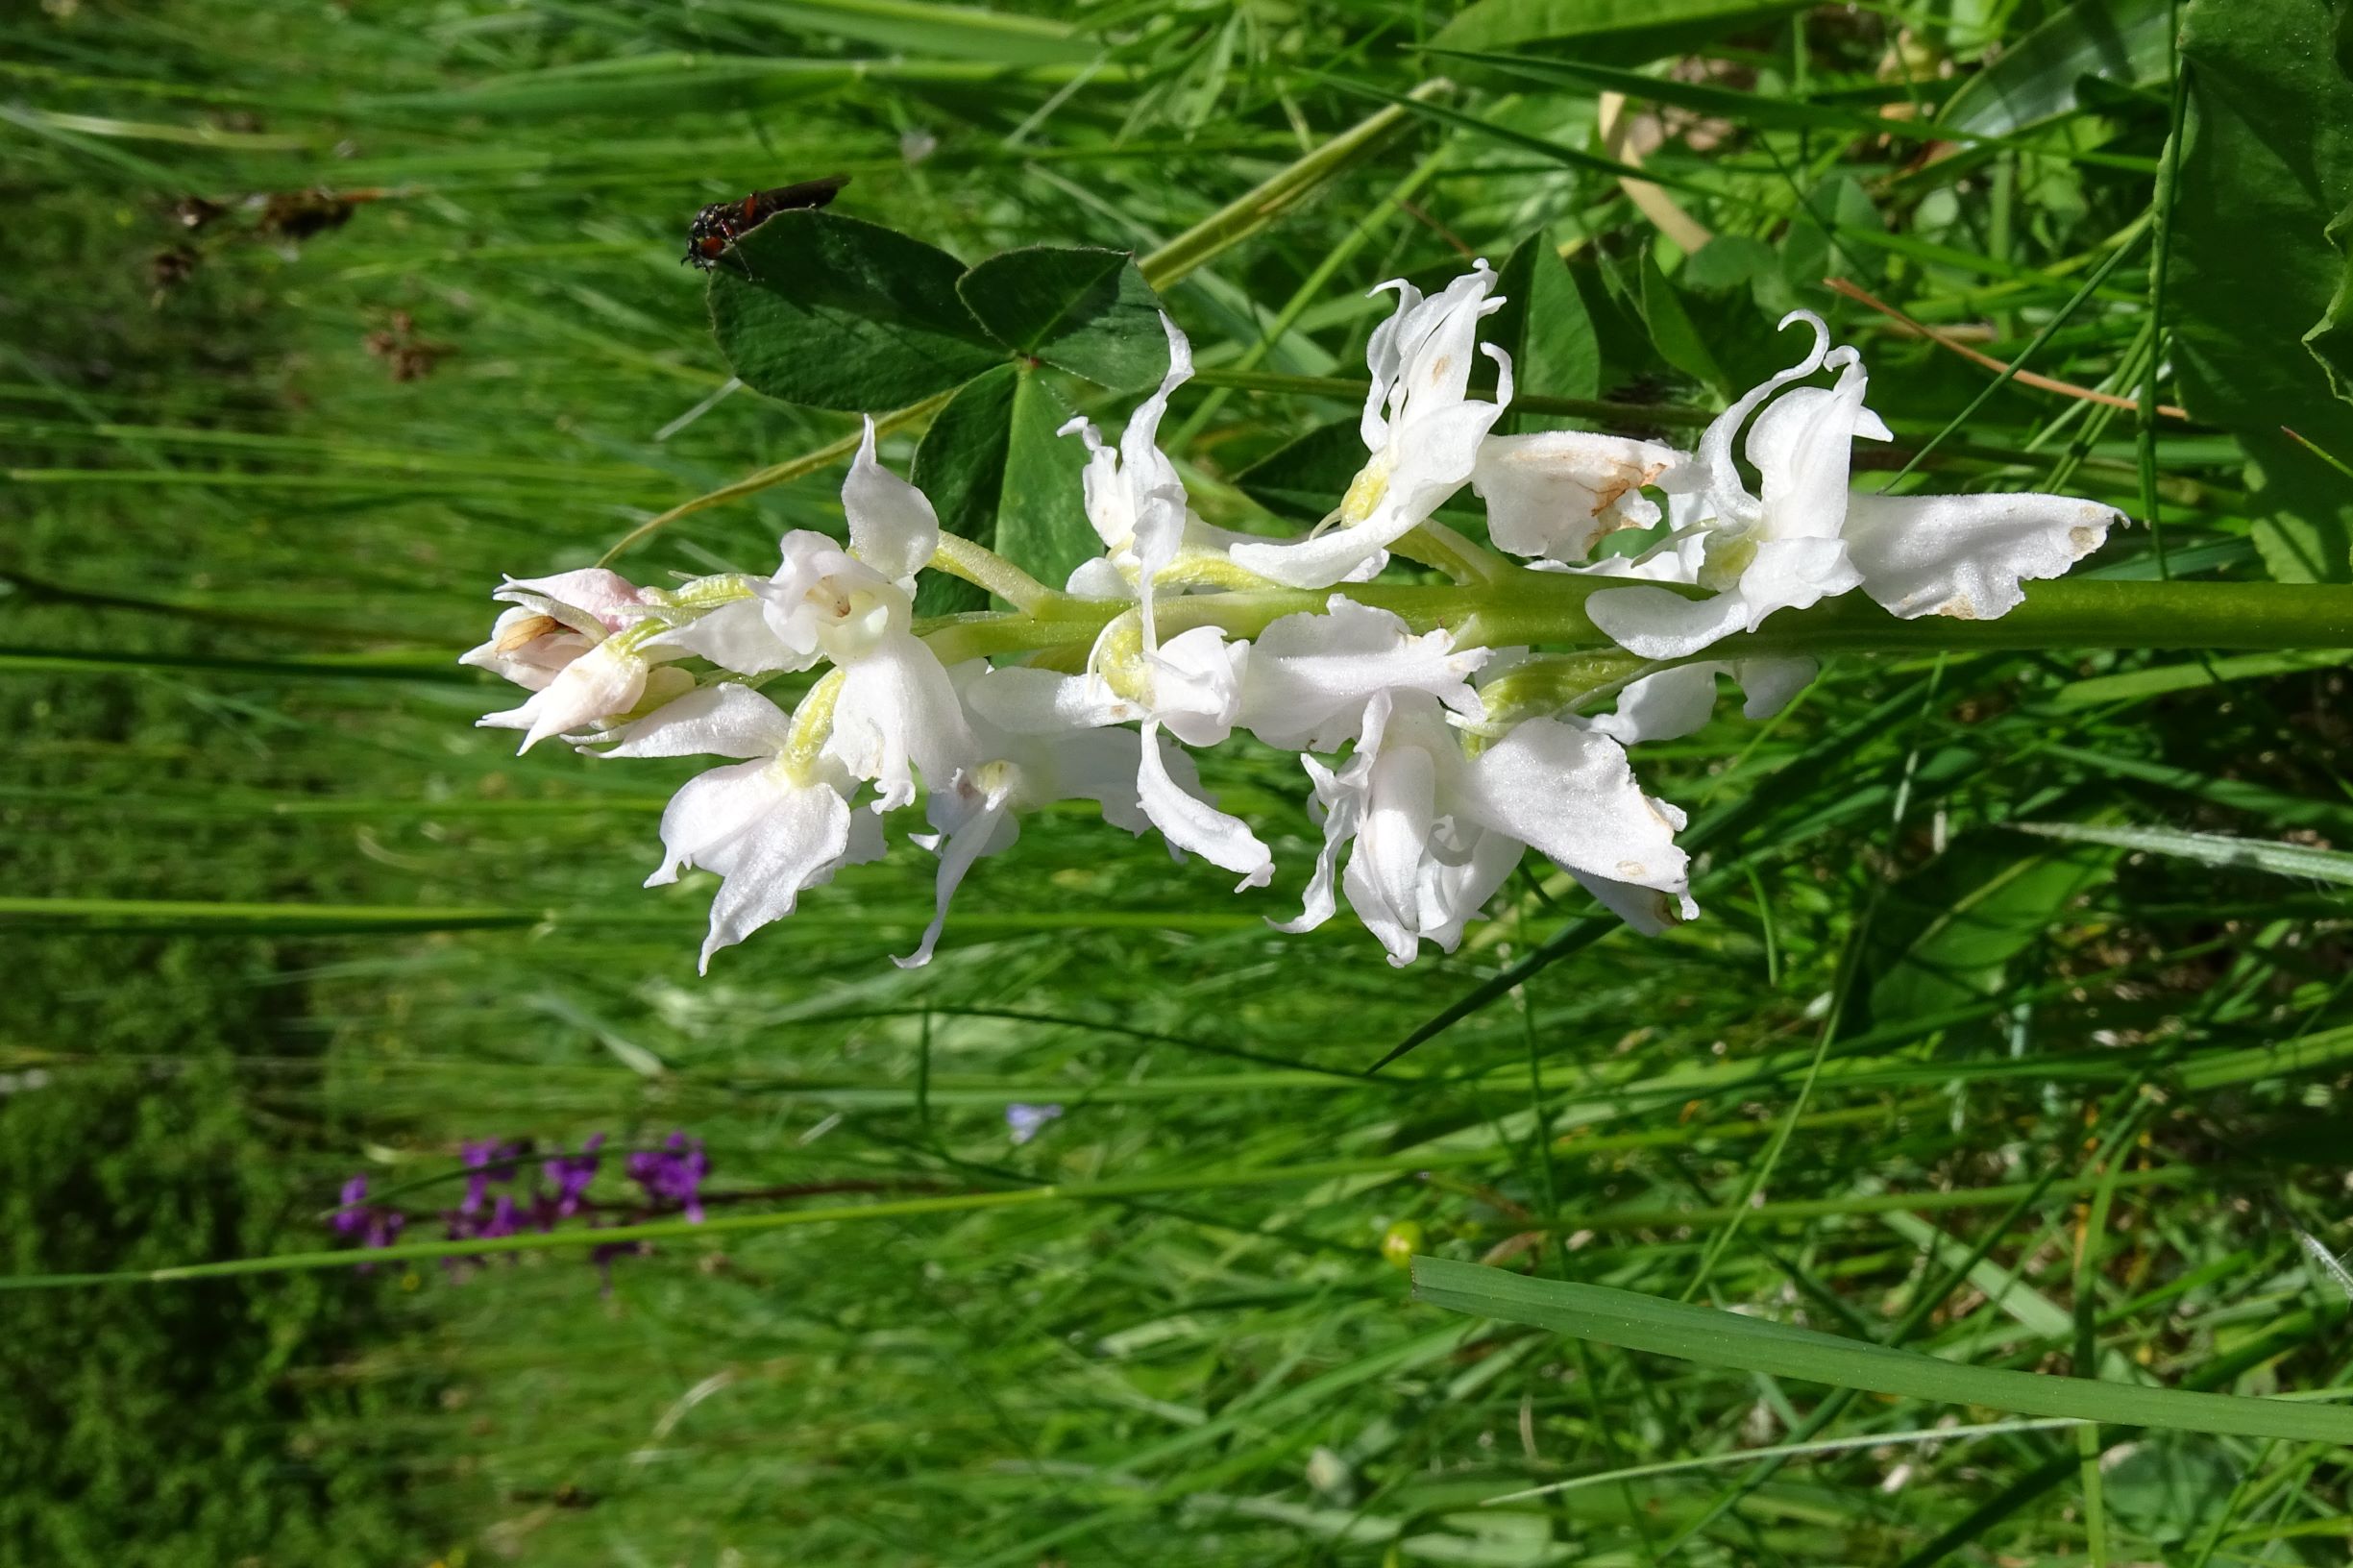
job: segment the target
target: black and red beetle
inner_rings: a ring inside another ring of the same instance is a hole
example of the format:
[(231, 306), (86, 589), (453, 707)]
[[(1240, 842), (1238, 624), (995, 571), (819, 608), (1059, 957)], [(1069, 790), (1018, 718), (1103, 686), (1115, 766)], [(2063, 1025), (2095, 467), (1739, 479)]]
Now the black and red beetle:
[(691, 224), (683, 262), (707, 272), (720, 264), (745, 235), (780, 210), (822, 208), (848, 182), (847, 175), (833, 176), (751, 193), (743, 198), (711, 204), (701, 208)]

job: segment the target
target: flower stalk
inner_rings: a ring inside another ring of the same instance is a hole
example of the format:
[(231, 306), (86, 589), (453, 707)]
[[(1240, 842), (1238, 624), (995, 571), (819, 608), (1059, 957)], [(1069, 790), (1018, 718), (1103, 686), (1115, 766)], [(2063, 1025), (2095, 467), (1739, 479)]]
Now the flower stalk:
[[(1091, 801), (1104, 821), (1260, 890), (1276, 877), (1276, 845), (1220, 804), (1194, 759), (1240, 733), (1299, 758), (1320, 844), (1286, 933), (1312, 930), (1347, 907), (1399, 967), (1432, 943), (1452, 952), (1530, 853), (1549, 863), (1634, 930), (1651, 935), (1696, 918), (1685, 811), (1644, 788), (1639, 749), (1703, 731), (1728, 676), (1751, 721), (1781, 713), (1831, 654), (2169, 649), (2238, 651), (2353, 649), (2353, 587), (2061, 580), (2128, 521), (2112, 505), (2077, 496), (1856, 486), (1858, 458), (1888, 439), (1860, 352), (1799, 310), (1810, 346), (1711, 420), (1693, 446), (1574, 430), (1495, 433), (1514, 392), (1509, 354), (1480, 337), (1501, 281), (1483, 260), (1433, 295), (1395, 280), (1396, 309), (1368, 338), (1360, 466), (1320, 524), (1288, 540), (1233, 531), (1201, 518), (1158, 434), (1171, 396), (1194, 375), (1189, 341), (1164, 313), (1168, 369), (1115, 439), (1075, 418), (1085, 518), (1104, 548), (1054, 588), (978, 542), (944, 533), (929, 498), (881, 465), (869, 421), (842, 492), (846, 540), (802, 529), (784, 536), (772, 576), (721, 575), (656, 591), (600, 568), (504, 583), (491, 639), (464, 656), (531, 694), (482, 722), (607, 758), (714, 757), (665, 808), (655, 887), (695, 870), (719, 876), (701, 963), (794, 912), (800, 897), (904, 839), (935, 857), (934, 916), (902, 967), (930, 963), (967, 875), (1017, 845), (1023, 817), (1063, 801)], [(1010, 609), (917, 620), (918, 576), (930, 568), (982, 586)], [(770, 675), (830, 666), (789, 716), (760, 690)], [(1484, 505), (1483, 539), (1436, 520), (1465, 490)], [(890, 814), (920, 803), (928, 832), (891, 826)], [(1412, 580), (1388, 569), (1401, 558), (1451, 580)], [(1495, 363), (1492, 393), (1470, 384), (1482, 358)]]
[[(1777, 617), (1756, 632), (1729, 636), (1707, 649), (1707, 658), (1855, 653), (1913, 654), (1998, 650), (2208, 650), (2221, 652), (2353, 649), (2353, 585), (2160, 581), (2111, 582), (2058, 579), (2026, 586), (2022, 604), (1996, 621), (1966, 621), (1943, 616), (1901, 621), (1862, 598), (1848, 596)], [(1617, 648), (1587, 615), (1584, 601), (1615, 580), (1512, 569), (1488, 583), (1433, 585), (1350, 584), (1334, 591), (1396, 615), (1415, 631), (1463, 630), (1477, 618), (1483, 642), (1566, 649)], [(1054, 594), (1030, 612), (940, 617), (916, 628), (945, 662), (1089, 644), (1134, 601), (1086, 600)], [(1205, 625), (1248, 638), (1283, 616), (1319, 610), (1328, 592), (1261, 588), (1168, 600), (1159, 610), (1164, 635)]]

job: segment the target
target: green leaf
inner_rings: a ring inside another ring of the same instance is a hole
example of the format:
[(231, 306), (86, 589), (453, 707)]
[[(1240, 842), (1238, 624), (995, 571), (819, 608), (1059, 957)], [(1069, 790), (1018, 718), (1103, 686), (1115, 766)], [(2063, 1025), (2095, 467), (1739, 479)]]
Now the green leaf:
[(1104, 546), (1086, 517), (1083, 484), (1084, 452), (1077, 438), (1057, 435), (1072, 411), (1042, 376), (1025, 366), (1019, 373), (1011, 412), (1006, 466), (994, 549), (1042, 582), (1059, 587), (1078, 565), (1102, 553)]
[[(911, 469), (911, 481), (930, 499), (944, 529), (993, 549), (1005, 470), (1014, 398), (1019, 376), (1015, 365), (1005, 362), (968, 381), (935, 417), (919, 443)], [(987, 609), (990, 596), (980, 587), (941, 572), (929, 572), (919, 578), (915, 607), (919, 615), (929, 616)]]
[(2124, 1446), (2103, 1461), (2103, 1488), (2109, 1512), (2140, 1535), (2155, 1541), (2176, 1542), (2190, 1539), (2223, 1514), (2239, 1476), (2238, 1466), (2219, 1445), (2194, 1437), (2167, 1436)]
[[(1277, 516), (1312, 526), (1336, 508), (1367, 458), (1359, 420), (1351, 418), (1323, 424), (1268, 453), (1236, 476), (1236, 484), (1243, 493)], [(1439, 513), (1466, 521), (1483, 517), (1482, 505), (1465, 488), (1441, 505)]]
[(854, 412), (894, 410), (953, 388), (1003, 360), (1003, 352), (971, 317), (955, 291), (964, 268), (953, 257), (908, 236), (854, 217), (821, 210), (780, 212), (756, 228), (729, 255), (749, 276), (723, 264), (713, 272), (709, 296), (714, 331), (736, 375), (753, 389), (785, 402)]
[[(1484, 337), (1511, 355), (1516, 389), (1523, 394), (1589, 399), (1600, 396), (1601, 357), (1594, 327), (1573, 277), (1553, 244), (1540, 230), (1515, 245), (1500, 271), (1498, 288), (1507, 303), (1489, 321)], [(1515, 410), (1506, 413), (1508, 430), (1571, 429), (1571, 420)]]
[(1974, 834), (1961, 840), (1892, 891), (1888, 904), (1872, 929), (1865, 972), (1875, 975), (1870, 994), (1872, 1017), (1876, 1024), (1931, 1016), (1985, 1000), (1998, 991), (2009, 963), (2040, 937), (2080, 894), (2112, 874), (2115, 853), (2091, 847), (2022, 856), (1998, 838)]
[(2283, 581), (2353, 581), (2353, 497), (2338, 474), (2278, 432), (2286, 425), (2331, 453), (2353, 453), (2353, 408), (2337, 400), (2322, 361), (2292, 347), (2328, 316), (2344, 276), (2344, 261), (2328, 237), (2329, 223), (2353, 203), (2353, 87), (2340, 60), (2330, 9), (2301, 0), (2194, 0), (2183, 12), (2182, 53), (2189, 69), (2190, 112), (2172, 209), (2168, 298), (2174, 306), (2182, 400), (2194, 415), (2240, 433), (2257, 466), (2250, 475), (2256, 541), (2272, 575)]
[(1017, 352), (1114, 390), (1133, 390), (1156, 383), (1168, 370), (1167, 342), (1160, 317), (1161, 304), (1127, 253), (1100, 248), (1032, 247), (1001, 253), (975, 265), (958, 281), (955, 288), (971, 314), (998, 340)]
[(1358, 419), (1344, 419), (1324, 424), (1276, 449), (1236, 476), (1237, 487), (1272, 513), (1295, 521), (1314, 525), (1336, 506), (1367, 458)]
[(1952, 139), (1949, 127), (1890, 118), (1852, 107), (1774, 96), (1594, 63), (1589, 60), (1434, 49), (1430, 52), (1513, 76), (1579, 89), (1574, 95), (1598, 97), (1602, 92), (1617, 92), (1639, 101), (1684, 108), (1752, 129), (1821, 129), (1921, 140)]
[[(1056, 435), (1069, 409), (1034, 370), (1006, 363), (988, 371), (960, 389), (926, 432), (916, 453), (912, 479), (932, 501), (944, 527), (995, 550), (1046, 584), (1059, 586), (1078, 564), (1102, 552), (1100, 541), (1086, 519), (1082, 483), (1083, 456), (1077, 440)], [(985, 608), (988, 597), (975, 586), (935, 572), (926, 576), (918, 590), (917, 610), (926, 616)]]
[(2085, 78), (2140, 86), (2166, 81), (2170, 65), (2169, 33), (2173, 0), (2077, 0), (2003, 51), (1953, 93), (1936, 121), (1937, 127), (1989, 135), (2006, 135), (2077, 110), (2078, 86)]
[(2182, 859), (2213, 867), (2251, 870), (2282, 876), (2353, 886), (2353, 853), (2292, 844), (2176, 830), (2059, 822), (2012, 822), (2004, 824), (2015, 831), (2068, 842), (2103, 845)]
[(1641, 264), (1637, 304), (1654, 348), (1665, 362), (1722, 395), (1730, 395), (1730, 381), (1676, 290), (1657, 266), (1654, 257), (1645, 252)]
[(2353, 206), (2347, 207), (2329, 225), (2324, 234), (2344, 262), (2324, 314), (2303, 339), (2307, 349), (2320, 364), (2334, 393), (2341, 401), (2353, 402)]
[(1432, 40), (1433, 47), (1458, 50), (1507, 49), (1532, 44), (1575, 43), (1579, 59), (1605, 62), (1633, 63), (1685, 51), (1709, 40), (1772, 22), (1802, 7), (1803, 0), (1481, 0), (1444, 26)]
[(1482, 1317), (1530, 1325), (1585, 1340), (1674, 1358), (1697, 1364), (1939, 1403), (2124, 1426), (2336, 1444), (2353, 1443), (2353, 1409), (1956, 1364), (1939, 1358), (1846, 1338), (1731, 1311), (1689, 1305), (1610, 1287), (1523, 1276), (1502, 1269), (1418, 1256), (1411, 1263), (1415, 1300)]
[(922, 0), (761, 0), (764, 23), (830, 38), (852, 38), (911, 55), (987, 61), (1008, 65), (1084, 62), (1097, 57), (1097, 45), (1073, 36), (1068, 26), (1049, 19), (956, 5), (930, 4)]

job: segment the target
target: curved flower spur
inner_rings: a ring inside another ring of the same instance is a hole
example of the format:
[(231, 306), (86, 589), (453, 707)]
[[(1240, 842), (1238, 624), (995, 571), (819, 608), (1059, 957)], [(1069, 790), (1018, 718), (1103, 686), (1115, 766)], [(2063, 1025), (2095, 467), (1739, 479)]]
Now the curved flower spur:
[[(721, 876), (701, 962), (793, 911), (801, 893), (887, 851), (885, 813), (922, 798), (931, 832), (908, 835), (938, 857), (935, 915), (903, 966), (929, 962), (960, 885), (980, 861), (1015, 847), (1022, 815), (1060, 800), (1092, 801), (1106, 821), (1263, 887), (1275, 871), (1268, 843), (1204, 791), (1188, 748), (1217, 748), (1238, 731), (1301, 757), (1323, 838), (1293, 932), (1330, 919), (1343, 900), (1401, 966), (1429, 941), (1449, 951), (1532, 847), (1645, 933), (1695, 917), (1679, 810), (1643, 791), (1625, 747), (1699, 729), (1710, 717), (1720, 672), (1745, 686), (1752, 717), (1778, 710), (1813, 674), (1810, 658), (1705, 657), (1720, 638), (1859, 586), (1897, 615), (1997, 616), (2021, 602), (2022, 579), (2058, 575), (2098, 544), (2119, 514), (2094, 502), (2051, 496), (1882, 497), (1849, 490), (1851, 441), (1888, 435), (1866, 405), (1862, 360), (1808, 313), (1811, 351), (1727, 408), (1695, 452), (1586, 431), (1493, 436), (1512, 391), (1508, 356), (1477, 341), (1478, 323), (1502, 304), (1483, 262), (1431, 298), (1399, 282), (1397, 310), (1371, 338), (1364, 465), (1322, 527), (1285, 542), (1204, 524), (1157, 434), (1171, 397), (1192, 375), (1189, 343), (1164, 315), (1169, 370), (1113, 445), (1082, 418), (1085, 511), (1104, 549), (1055, 593), (976, 543), (943, 533), (928, 498), (880, 465), (870, 420), (842, 491), (847, 543), (805, 529), (785, 535), (772, 576), (711, 576), (656, 591), (598, 570), (506, 582), (492, 639), (463, 657), (531, 691), (525, 705), (481, 721), (613, 758), (709, 755), (731, 760), (689, 781), (664, 811), (656, 886), (697, 868)], [(1494, 642), (1483, 629), (1482, 594), (1508, 595), (1519, 571), (1432, 519), (1466, 484), (1485, 502), (1489, 542), (1541, 571), (1609, 579), (1586, 598), (1591, 621), (1628, 651), (1593, 659), (1615, 676), (1545, 680), (1565, 662)], [(1413, 623), (1354, 593), (1411, 541), (1458, 577), (1442, 624)], [(1012, 611), (920, 625), (912, 609), (918, 573), (943, 569), (992, 589)], [(758, 688), (775, 675), (823, 668), (789, 712)], [(1593, 558), (1609, 533), (1664, 527), (1647, 552)], [(1482, 351), (1499, 366), (1493, 401), (1469, 397), (1469, 368)], [(1731, 453), (1744, 429), (1760, 486), (1752, 494)], [(1297, 588), (1332, 589), (1321, 606), (1299, 609)]]

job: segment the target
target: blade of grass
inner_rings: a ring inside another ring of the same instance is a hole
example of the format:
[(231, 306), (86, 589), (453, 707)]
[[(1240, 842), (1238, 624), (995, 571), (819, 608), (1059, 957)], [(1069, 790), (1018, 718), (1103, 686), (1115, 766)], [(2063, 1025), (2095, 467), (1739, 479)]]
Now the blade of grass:
[(1485, 1318), (1526, 1324), (1581, 1338), (1735, 1371), (1757, 1373), (1943, 1404), (1974, 1406), (2022, 1414), (2178, 1431), (2353, 1445), (2353, 1412), (2283, 1400), (2137, 1386), (1964, 1365), (1732, 1312), (1682, 1304), (1611, 1287), (1538, 1279), (1437, 1258), (1418, 1257), (1413, 1262), (1413, 1299)]

